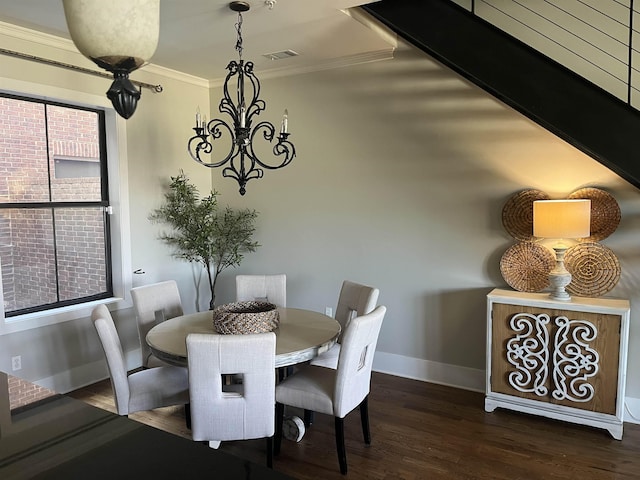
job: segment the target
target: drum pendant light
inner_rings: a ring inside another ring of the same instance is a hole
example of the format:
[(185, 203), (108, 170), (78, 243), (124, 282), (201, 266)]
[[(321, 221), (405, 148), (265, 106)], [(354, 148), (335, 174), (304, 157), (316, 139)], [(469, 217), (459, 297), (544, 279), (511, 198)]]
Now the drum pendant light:
[(63, 0), (64, 9), (66, 20), (72, 40), (81, 53), (102, 68), (114, 74), (114, 80), (106, 95), (111, 101), (118, 114), (126, 119), (130, 118), (135, 111), (141, 93), (129, 79), (129, 74), (149, 61), (157, 47), (159, 35), (159, 12), (160, 0)]

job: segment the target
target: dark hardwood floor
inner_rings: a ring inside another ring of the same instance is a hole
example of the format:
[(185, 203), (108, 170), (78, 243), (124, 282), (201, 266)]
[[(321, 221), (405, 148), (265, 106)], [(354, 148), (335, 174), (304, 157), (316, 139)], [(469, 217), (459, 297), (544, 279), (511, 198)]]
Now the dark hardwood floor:
[[(369, 406), (372, 437), (372, 444), (367, 446), (363, 443), (358, 411), (352, 412), (345, 421), (345, 434), (349, 472), (346, 477), (340, 475), (335, 448), (332, 417), (316, 414), (314, 423), (299, 443), (283, 440), (281, 454), (274, 460), (274, 468), (299, 479), (471, 479), (533, 480), (538, 479), (640, 479), (640, 425), (625, 423), (623, 441), (614, 440), (607, 431), (498, 409), (492, 413), (484, 412), (484, 394), (381, 374), (373, 373)], [(191, 437), (185, 426), (183, 409), (177, 407), (133, 414), (130, 418), (187, 438)], [(72, 392), (72, 396), (104, 409), (115, 411), (109, 380)], [(220, 450), (261, 463), (265, 462), (265, 441), (223, 442)]]

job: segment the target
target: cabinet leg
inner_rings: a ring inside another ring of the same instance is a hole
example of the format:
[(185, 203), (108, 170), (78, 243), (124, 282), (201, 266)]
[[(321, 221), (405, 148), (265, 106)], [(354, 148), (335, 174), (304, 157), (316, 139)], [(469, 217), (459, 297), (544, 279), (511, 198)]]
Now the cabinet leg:
[(486, 412), (493, 412), (497, 407), (498, 406), (496, 402), (490, 399), (486, 398), (485, 401), (485, 407), (484, 407)]
[(623, 432), (623, 425), (618, 425), (620, 426), (612, 426), (607, 428), (608, 431), (614, 439), (618, 440), (622, 440)]

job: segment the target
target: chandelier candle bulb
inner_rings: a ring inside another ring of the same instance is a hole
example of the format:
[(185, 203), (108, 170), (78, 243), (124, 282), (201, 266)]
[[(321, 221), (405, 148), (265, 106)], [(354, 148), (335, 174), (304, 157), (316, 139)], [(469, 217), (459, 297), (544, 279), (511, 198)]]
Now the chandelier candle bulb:
[(246, 108), (244, 102), (243, 102), (240, 108), (240, 126), (241, 128), (245, 128), (246, 126)]
[(288, 110), (286, 109), (285, 108), (283, 116), (281, 129), (281, 133), (285, 134), (288, 133)]

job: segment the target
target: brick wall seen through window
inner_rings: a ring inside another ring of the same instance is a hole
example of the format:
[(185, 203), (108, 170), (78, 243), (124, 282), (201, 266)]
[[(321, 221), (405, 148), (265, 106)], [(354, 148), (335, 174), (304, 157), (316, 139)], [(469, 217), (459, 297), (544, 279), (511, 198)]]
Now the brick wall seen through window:
[[(108, 200), (106, 189), (106, 160), (104, 152), (104, 117), (102, 112), (14, 97), (0, 97), (0, 264), (2, 271), (5, 317), (105, 297), (111, 296), (108, 235), (108, 218), (105, 213)], [(64, 175), (56, 176), (56, 159), (64, 159)], [(85, 168), (89, 161), (100, 168)]]

